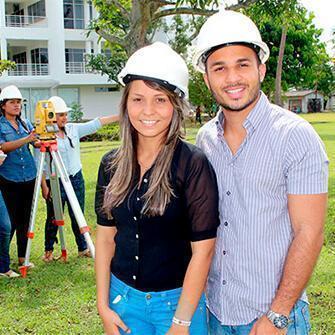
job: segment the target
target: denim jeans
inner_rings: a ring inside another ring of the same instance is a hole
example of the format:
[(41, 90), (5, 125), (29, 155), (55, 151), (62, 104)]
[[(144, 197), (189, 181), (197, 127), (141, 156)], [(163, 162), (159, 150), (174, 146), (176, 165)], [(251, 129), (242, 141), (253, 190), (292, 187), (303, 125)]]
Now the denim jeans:
[[(290, 321), (288, 329), (286, 335), (308, 335), (311, 329), (310, 324), (310, 319), (309, 308), (308, 303), (301, 300), (299, 300), (292, 309), (289, 317)], [(218, 319), (211, 313), (209, 313), (209, 321), (210, 335), (248, 335), (250, 332), (254, 323), (258, 320), (257, 319), (246, 325), (230, 326), (225, 325), (221, 325)]]
[[(110, 296), (110, 308), (117, 313), (123, 321), (130, 329), (132, 335), (165, 335), (171, 325), (178, 303), (182, 288), (158, 292), (143, 292), (135, 289), (127, 285), (113, 275), (111, 276)], [(199, 304), (193, 316), (190, 328), (190, 335), (208, 335), (207, 322), (207, 315), (204, 294), (200, 300)], [(120, 329), (122, 335), (127, 334)]]
[[(53, 224), (54, 217), (54, 213), (53, 208), (52, 199), (48, 199), (46, 202), (47, 208), (47, 217), (45, 225), (45, 251), (52, 251), (54, 248), (54, 243), (57, 242), (57, 236), (58, 226)], [(61, 181), (60, 182), (60, 188), (62, 205), (64, 211), (65, 203), (67, 203), (71, 224), (72, 230), (74, 234), (77, 246), (78, 246), (78, 251), (82, 251), (88, 248), (84, 237), (81, 233), (74, 214), (67, 196)], [(85, 195), (85, 185), (82, 173), (80, 170), (76, 175), (70, 176), (70, 180), (82, 211), (84, 213)], [(49, 188), (50, 186), (49, 180), (47, 181)]]
[(1, 191), (0, 192), (0, 273), (5, 273), (9, 271), (10, 270), (9, 265), (10, 263), (9, 250), (11, 231), (11, 225), (10, 220), (4, 200)]

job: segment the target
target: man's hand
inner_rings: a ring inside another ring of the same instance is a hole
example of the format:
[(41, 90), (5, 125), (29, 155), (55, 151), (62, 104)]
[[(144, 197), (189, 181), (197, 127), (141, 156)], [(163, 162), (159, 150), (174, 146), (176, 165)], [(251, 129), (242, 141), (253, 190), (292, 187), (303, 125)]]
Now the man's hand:
[(103, 310), (105, 311), (100, 311), (100, 316), (103, 322), (104, 329), (105, 333), (105, 335), (120, 335), (119, 328), (120, 328), (129, 335), (131, 333), (130, 329), (125, 325), (117, 313), (116, 313), (109, 308), (107, 308)]
[(167, 335), (189, 335), (189, 327), (185, 326), (183, 326), (172, 323), (171, 327), (170, 328), (166, 334)]
[(255, 322), (249, 335), (282, 335), (286, 334), (287, 330), (281, 330), (276, 328), (268, 319), (265, 315)]

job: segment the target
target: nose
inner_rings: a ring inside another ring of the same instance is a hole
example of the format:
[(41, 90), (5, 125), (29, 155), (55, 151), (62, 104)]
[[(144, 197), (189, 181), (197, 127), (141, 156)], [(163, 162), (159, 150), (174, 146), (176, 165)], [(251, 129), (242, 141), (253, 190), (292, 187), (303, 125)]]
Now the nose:
[(146, 102), (143, 107), (143, 111), (142, 111), (144, 115), (150, 115), (154, 114), (155, 110), (154, 107), (154, 103), (150, 102)]
[(241, 78), (240, 74), (235, 68), (231, 68), (226, 70), (226, 81), (227, 83), (232, 84), (238, 82)]

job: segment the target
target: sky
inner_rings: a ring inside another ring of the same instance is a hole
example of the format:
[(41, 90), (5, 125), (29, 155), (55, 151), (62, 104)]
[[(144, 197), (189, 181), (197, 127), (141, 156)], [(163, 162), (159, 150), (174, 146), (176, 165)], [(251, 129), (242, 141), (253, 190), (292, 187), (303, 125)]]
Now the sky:
[[(328, 42), (331, 38), (332, 33), (332, 29), (335, 29), (335, 0), (300, 0), (301, 2), (308, 11), (311, 11), (315, 13), (314, 23), (317, 28), (322, 28), (324, 31), (321, 36), (321, 41)], [(331, 50), (331, 44), (328, 43), (328, 47), (327, 50), (333, 55), (335, 55), (335, 50)]]

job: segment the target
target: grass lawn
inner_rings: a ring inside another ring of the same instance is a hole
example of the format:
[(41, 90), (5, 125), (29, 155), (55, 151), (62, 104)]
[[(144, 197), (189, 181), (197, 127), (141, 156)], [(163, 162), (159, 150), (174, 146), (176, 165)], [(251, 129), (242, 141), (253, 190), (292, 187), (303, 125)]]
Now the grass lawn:
[[(73, 235), (69, 224), (66, 225), (66, 239), (68, 246), (69, 260), (67, 264), (58, 263), (46, 264), (40, 260), (43, 253), (45, 211), (44, 202), (40, 201), (37, 217), (35, 233), (32, 249), (31, 259), (37, 266), (29, 272), (27, 278), (14, 280), (0, 279), (0, 334), (102, 334), (103, 332), (95, 307), (95, 291), (93, 259), (78, 259)], [(308, 291), (311, 304), (312, 324), (312, 334), (335, 335), (335, 229), (334, 225), (335, 209), (335, 175), (334, 170), (335, 148), (335, 113), (325, 113), (323, 114), (312, 114), (304, 117), (313, 125), (324, 141), (330, 160), (329, 205), (326, 228), (326, 238), (321, 256), (313, 277), (309, 285)], [(82, 159), (86, 184), (86, 205), (85, 216), (92, 229), (92, 237), (95, 238), (95, 226), (94, 201), (95, 185), (98, 166), (102, 156), (105, 152), (119, 144), (115, 142), (93, 142), (82, 144)], [(13, 270), (16, 268), (16, 248), (13, 240), (11, 248)], [(190, 141), (194, 142), (197, 129), (188, 129), (187, 136)], [(60, 254), (60, 246), (56, 245), (55, 253)], [(68, 214), (65, 221), (68, 222)]]

